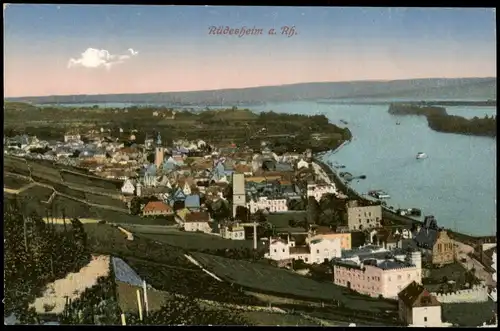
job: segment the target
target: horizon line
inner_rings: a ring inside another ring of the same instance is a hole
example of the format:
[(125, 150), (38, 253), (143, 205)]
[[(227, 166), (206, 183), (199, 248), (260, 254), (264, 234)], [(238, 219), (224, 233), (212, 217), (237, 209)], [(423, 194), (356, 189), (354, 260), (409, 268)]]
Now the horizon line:
[(365, 82), (377, 82), (382, 83), (403, 81), (416, 80), (430, 80), (443, 79), (447, 80), (474, 79), (496, 79), (496, 76), (481, 76), (483, 77), (474, 76), (472, 77), (438, 77), (416, 78), (392, 79), (371, 79), (332, 81), (318, 81), (300, 82), (277, 85), (263, 85), (243, 87), (233, 88), (224, 88), (200, 90), (167, 91), (153, 92), (142, 92), (136, 93), (132, 92), (118, 93), (94, 94), (64, 94), (29, 96), (12, 96), (4, 97), (4, 100), (9, 99), (32, 98), (57, 97), (84, 96), (105, 96), (114, 95), (143, 94), (178, 93), (214, 92), (221, 91), (234, 91), (248, 89), (279, 87), (284, 87), (297, 85), (312, 84), (344, 83)]

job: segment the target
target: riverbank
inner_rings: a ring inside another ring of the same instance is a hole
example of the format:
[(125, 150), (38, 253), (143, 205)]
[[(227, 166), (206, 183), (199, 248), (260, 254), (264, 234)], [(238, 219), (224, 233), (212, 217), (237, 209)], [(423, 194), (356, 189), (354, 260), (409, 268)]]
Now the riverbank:
[[(371, 201), (357, 192), (353, 189), (344, 183), (334, 170), (332, 169), (326, 164), (315, 156), (313, 160), (336, 186), (340, 191), (347, 195), (348, 199), (358, 200)], [(488, 236), (476, 237), (446, 229), (451, 238), (460, 242), (473, 246), (488, 242), (496, 242), (496, 236)], [(397, 225), (408, 227), (410, 227), (414, 224), (423, 225), (423, 222), (406, 216), (399, 215), (389, 208), (383, 207), (383, 212), (382, 217), (387, 220)]]
[(496, 116), (479, 118), (477, 116), (471, 119), (465, 118), (461, 116), (449, 115), (444, 107), (440, 107), (426, 103), (416, 104), (391, 103), (388, 110), (389, 114), (399, 116), (413, 115), (426, 117), (429, 127), (433, 130), (438, 132), (491, 137), (496, 137)]

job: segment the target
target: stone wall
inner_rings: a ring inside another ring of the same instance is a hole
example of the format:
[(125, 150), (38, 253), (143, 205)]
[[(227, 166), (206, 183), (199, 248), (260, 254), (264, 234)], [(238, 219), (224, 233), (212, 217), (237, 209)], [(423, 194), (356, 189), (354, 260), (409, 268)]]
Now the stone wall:
[(481, 302), (485, 302), (489, 300), (488, 294), (488, 290), (487, 286), (483, 285), (477, 285), (471, 289), (463, 290), (447, 293), (440, 294), (438, 293), (430, 293), (437, 298), (439, 302), (444, 303), (464, 303)]

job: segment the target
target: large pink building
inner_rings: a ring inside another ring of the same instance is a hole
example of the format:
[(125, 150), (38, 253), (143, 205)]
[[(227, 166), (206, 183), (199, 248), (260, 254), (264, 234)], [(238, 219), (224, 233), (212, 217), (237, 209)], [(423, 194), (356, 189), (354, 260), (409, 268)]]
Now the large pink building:
[(368, 295), (372, 297), (377, 297), (381, 295), (385, 298), (397, 298), (398, 293), (413, 281), (421, 283), (422, 276), (420, 260), (421, 256), (419, 252), (413, 252), (406, 261), (400, 258), (380, 259), (372, 258), (367, 256), (360, 258), (339, 259), (334, 262), (334, 284), (346, 287), (362, 294)]

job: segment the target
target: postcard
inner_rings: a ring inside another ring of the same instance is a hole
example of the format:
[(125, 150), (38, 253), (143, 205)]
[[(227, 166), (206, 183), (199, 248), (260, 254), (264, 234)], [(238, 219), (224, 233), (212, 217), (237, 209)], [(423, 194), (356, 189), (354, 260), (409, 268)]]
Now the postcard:
[(28, 4), (4, 4), (4, 323), (28, 325), (205, 325), (306, 326), (497, 327), (496, 226), (496, 69), (496, 14), (493, 8), (420, 8), (193, 6)]

